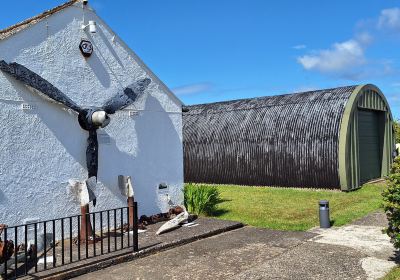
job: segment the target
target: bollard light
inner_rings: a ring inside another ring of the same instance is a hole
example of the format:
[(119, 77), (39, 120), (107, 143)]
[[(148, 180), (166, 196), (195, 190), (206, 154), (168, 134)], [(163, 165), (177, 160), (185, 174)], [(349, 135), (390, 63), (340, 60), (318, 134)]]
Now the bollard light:
[(329, 205), (329, 201), (327, 200), (320, 200), (319, 203), (319, 214), (320, 228), (329, 228), (331, 227), (330, 220)]

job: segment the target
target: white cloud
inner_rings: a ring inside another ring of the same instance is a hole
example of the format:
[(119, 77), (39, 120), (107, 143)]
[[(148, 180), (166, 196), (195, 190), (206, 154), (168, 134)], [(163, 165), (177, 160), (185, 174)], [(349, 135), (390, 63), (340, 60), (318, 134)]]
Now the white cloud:
[(306, 45), (302, 44), (298, 45), (296, 45), (291, 48), (298, 50), (305, 49), (306, 47)]
[(356, 34), (355, 39), (358, 42), (363, 46), (365, 47), (369, 45), (373, 40), (373, 38), (369, 33), (364, 31), (365, 32), (363, 32)]
[(380, 29), (387, 28), (396, 30), (400, 30), (400, 8), (394, 8), (381, 10), (380, 16), (378, 20), (378, 28), (382, 28)]
[(331, 48), (317, 51), (312, 54), (302, 56), (297, 59), (300, 64), (307, 70), (314, 70), (327, 73), (332, 73), (337, 72), (346, 71), (351, 68), (362, 65), (366, 63), (366, 59), (364, 53), (364, 43), (354, 39), (353, 39), (339, 43), (335, 43)]
[(213, 87), (214, 86), (210, 83), (198, 83), (194, 84), (186, 85), (174, 88), (171, 90), (177, 95), (181, 95), (179, 96), (186, 95), (187, 95), (199, 93), (211, 90)]
[(337, 42), (325, 49), (313, 50), (306, 52), (302, 55), (297, 57), (297, 61), (305, 70), (319, 72), (325, 75), (356, 81), (361, 80), (398, 75), (400, 72), (396, 65), (396, 61), (385, 58), (371, 58), (367, 56), (367, 50), (373, 40), (372, 34), (379, 39), (387, 31), (396, 31), (396, 38), (400, 31), (400, 7), (393, 7), (395, 8), (381, 10), (379, 16), (374, 18), (361, 20), (356, 27), (356, 34), (347, 41)]

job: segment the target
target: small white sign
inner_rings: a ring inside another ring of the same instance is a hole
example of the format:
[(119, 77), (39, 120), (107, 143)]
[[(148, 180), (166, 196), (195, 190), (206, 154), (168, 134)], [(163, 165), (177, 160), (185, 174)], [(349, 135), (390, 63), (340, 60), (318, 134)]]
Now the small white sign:
[[(46, 263), (53, 263), (53, 257), (51, 256), (47, 256), (46, 259)], [(38, 260), (38, 264), (44, 264), (44, 257), (43, 257)]]
[(24, 110), (32, 110), (36, 109), (34, 105), (26, 103), (22, 103), (21, 105), (21, 109)]
[(132, 117), (140, 115), (139, 114), (139, 112), (135, 110), (129, 110), (128, 113), (129, 117)]

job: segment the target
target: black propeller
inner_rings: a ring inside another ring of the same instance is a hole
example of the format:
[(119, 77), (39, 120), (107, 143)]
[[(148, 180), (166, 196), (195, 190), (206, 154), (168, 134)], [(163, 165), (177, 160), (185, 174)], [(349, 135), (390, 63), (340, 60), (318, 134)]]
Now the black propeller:
[(10, 75), (24, 84), (37, 90), (45, 97), (65, 106), (73, 110), (78, 113), (78, 120), (81, 127), (89, 132), (89, 136), (87, 140), (86, 160), (88, 172), (88, 178), (97, 177), (98, 167), (98, 151), (97, 130), (98, 128), (107, 126), (110, 121), (109, 114), (113, 114), (117, 111), (127, 107), (136, 101), (139, 96), (143, 94), (146, 89), (151, 82), (149, 78), (142, 79), (132, 84), (107, 101), (101, 108), (82, 108), (79, 106), (58, 89), (49, 82), (24, 66), (17, 63), (12, 63), (8, 64), (2, 60), (0, 62), (0, 70)]
[(12, 63), (8, 64), (2, 60), (0, 62), (0, 70), (7, 73), (16, 79), (29, 86), (37, 90), (43, 94), (47, 97), (58, 103), (62, 104), (75, 111), (79, 113), (82, 109), (64, 94), (60, 90), (54, 86), (49, 82), (27, 68), (17, 63)]
[(124, 89), (124, 91), (113, 97), (106, 102), (105, 103), (102, 107), (107, 114), (113, 114), (117, 111), (122, 109), (132, 104), (143, 91), (147, 88), (151, 81), (151, 80), (147, 78), (138, 81), (128, 87)]

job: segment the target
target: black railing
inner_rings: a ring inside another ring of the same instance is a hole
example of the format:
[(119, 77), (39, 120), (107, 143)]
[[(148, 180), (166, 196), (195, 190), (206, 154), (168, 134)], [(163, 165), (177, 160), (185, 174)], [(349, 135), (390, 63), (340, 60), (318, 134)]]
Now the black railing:
[[(88, 259), (98, 256), (130, 248), (136, 253), (138, 250), (138, 232), (137, 201), (133, 206), (118, 208), (62, 218), (9, 227), (4, 228), (2, 236), (3, 245), (7, 246), (7, 243), (13, 242), (14, 252), (12, 256), (3, 255), (4, 262), (0, 264), (0, 273), (4, 279), (14, 279), (28, 275), (33, 275), (36, 273)], [(85, 231), (83, 227), (87, 227)]]

